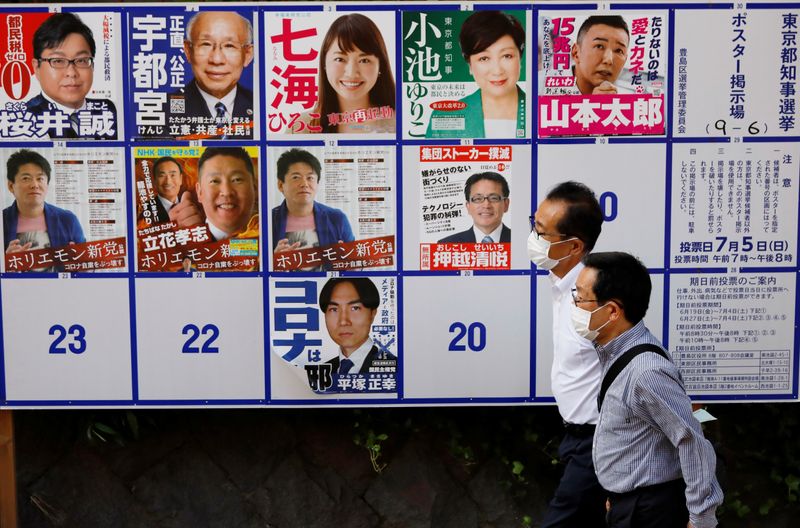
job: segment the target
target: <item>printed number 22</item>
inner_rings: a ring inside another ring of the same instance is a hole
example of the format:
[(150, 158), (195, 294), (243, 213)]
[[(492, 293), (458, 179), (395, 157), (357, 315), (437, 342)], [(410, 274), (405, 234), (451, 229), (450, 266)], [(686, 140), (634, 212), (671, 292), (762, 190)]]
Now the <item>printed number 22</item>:
[[(455, 322), (450, 325), (449, 330), (450, 334), (455, 333), (455, 337), (450, 341), (448, 351), (466, 351), (468, 346), (470, 351), (478, 352), (482, 351), (486, 345), (486, 329), (485, 325), (479, 322), (470, 323), (468, 326), (460, 322)], [(462, 344), (463, 338), (467, 336), (467, 345)]]
[[(219, 330), (217, 326), (212, 324), (207, 324), (203, 326), (202, 330), (193, 324), (186, 324), (182, 330), (182, 334), (190, 336), (184, 344), (182, 349), (182, 353), (219, 353), (219, 348), (212, 345), (219, 335)], [(202, 345), (202, 347), (192, 346), (200, 335), (204, 335), (211, 334)]]
[[(75, 324), (70, 326), (68, 330), (62, 325), (54, 325), (49, 328), (49, 335), (55, 335), (56, 337), (49, 347), (49, 354), (65, 354), (68, 350), (75, 354), (82, 354), (86, 349), (86, 333), (85, 328), (81, 325)], [(68, 333), (73, 339), (67, 346), (60, 346), (65, 339)]]

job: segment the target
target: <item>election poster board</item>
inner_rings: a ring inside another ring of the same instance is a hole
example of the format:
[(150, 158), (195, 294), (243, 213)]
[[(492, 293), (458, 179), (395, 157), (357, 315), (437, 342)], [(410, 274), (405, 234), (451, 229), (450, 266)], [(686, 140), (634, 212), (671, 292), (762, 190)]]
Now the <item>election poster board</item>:
[(549, 272), (532, 264), (527, 250), (532, 216), (551, 188), (569, 179), (589, 186), (598, 198), (604, 222), (595, 250), (633, 253), (649, 270), (653, 290), (644, 323), (672, 354), (690, 396), (698, 402), (798, 401), (800, 146), (796, 126), (798, 6), (790, 3), (626, 2), (397, 3), (367, 2), (21, 4), (0, 5), (0, 165), (6, 173), (2, 194), (4, 259), (0, 263), (0, 408), (283, 407), (486, 405), (553, 405), (553, 281)]

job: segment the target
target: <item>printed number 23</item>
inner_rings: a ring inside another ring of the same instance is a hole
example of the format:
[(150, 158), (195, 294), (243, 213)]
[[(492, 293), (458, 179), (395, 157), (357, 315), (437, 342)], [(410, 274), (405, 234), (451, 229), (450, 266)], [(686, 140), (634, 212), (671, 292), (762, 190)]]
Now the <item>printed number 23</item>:
[[(466, 351), (468, 346), (470, 351), (481, 352), (486, 346), (486, 329), (485, 325), (479, 322), (470, 323), (468, 326), (460, 322), (455, 322), (450, 325), (449, 330), (450, 334), (455, 334), (449, 345), (448, 351)], [(467, 345), (462, 344), (465, 335), (467, 338)]]
[[(206, 324), (200, 329), (195, 324), (188, 324), (183, 327), (182, 332), (183, 335), (190, 335), (184, 344), (182, 349), (182, 353), (219, 353), (219, 347), (212, 346), (219, 335), (219, 330), (217, 326), (212, 324)], [(202, 345), (202, 347), (194, 346), (194, 343), (201, 334), (209, 336)]]
[[(56, 324), (50, 327), (49, 331), (49, 335), (56, 337), (50, 345), (49, 350), (49, 354), (65, 354), (68, 350), (75, 354), (82, 354), (86, 349), (86, 332), (84, 326), (77, 324), (73, 324), (67, 330), (64, 326)], [(68, 334), (73, 338), (71, 342), (68, 342), (66, 346), (61, 346)]]

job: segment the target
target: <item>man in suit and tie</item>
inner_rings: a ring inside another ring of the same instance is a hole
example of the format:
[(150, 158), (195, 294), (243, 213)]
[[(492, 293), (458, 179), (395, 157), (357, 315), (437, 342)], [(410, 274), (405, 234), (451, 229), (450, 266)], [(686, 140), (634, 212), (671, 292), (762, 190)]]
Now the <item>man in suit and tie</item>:
[(117, 115), (114, 103), (107, 99), (94, 99), (85, 97), (92, 89), (96, 46), (91, 29), (72, 13), (54, 13), (33, 34), (34, 73), (40, 85), (42, 92), (25, 103), (27, 112), (38, 117), (39, 134), (55, 139), (88, 138), (99, 139), (117, 139)]
[(467, 179), (465, 186), (466, 208), (473, 221), (473, 226), (466, 230), (441, 239), (437, 243), (511, 243), (511, 230), (502, 221), (503, 214), (508, 211), (510, 201), (509, 197), (510, 191), (508, 183), (503, 176), (495, 172), (483, 172), (474, 174)]
[[(170, 125), (188, 124), (187, 118), (202, 118), (206, 133), (201, 133), (196, 124), (192, 123), (193, 138), (201, 136), (214, 138), (253, 139), (253, 92), (238, 83), (244, 68), (250, 65), (254, 57), (252, 25), (249, 20), (234, 12), (205, 12), (195, 14), (187, 24), (184, 45), (184, 51), (193, 71), (194, 78), (182, 90), (170, 95), (168, 105)], [(183, 104), (177, 104), (182, 98)]]
[(193, 201), (184, 181), (185, 172), (181, 163), (172, 156), (163, 156), (154, 162), (152, 172), (154, 179), (154, 184), (157, 194), (155, 205), (157, 209), (152, 214), (152, 223), (161, 223), (171, 221), (175, 222), (179, 227), (187, 227), (203, 223), (205, 218), (199, 206)]
[(332, 365), (332, 372), (341, 376), (348, 374), (369, 374), (373, 367), (377, 367), (376, 362), (392, 362), (380, 366), (382, 372), (382, 367), (395, 367), (397, 357), (388, 352), (380, 350), (370, 337), (370, 332), (380, 304), (380, 297), (377, 287), (369, 278), (342, 277), (330, 279), (321, 290), (319, 298), (319, 307), (324, 314), (327, 331), (339, 348), (338, 356), (327, 362)]

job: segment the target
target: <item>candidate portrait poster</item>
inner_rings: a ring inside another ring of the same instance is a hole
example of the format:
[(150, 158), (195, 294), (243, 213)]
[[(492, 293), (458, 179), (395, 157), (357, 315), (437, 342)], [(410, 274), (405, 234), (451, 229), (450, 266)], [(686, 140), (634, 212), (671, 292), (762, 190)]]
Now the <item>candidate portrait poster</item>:
[(160, 272), (181, 271), (183, 259), (190, 259), (190, 271), (211, 272), (240, 271), (257, 271), (259, 267), (259, 231), (258, 147), (133, 147), (134, 192), (137, 251), (137, 269), (141, 272)]
[(253, 36), (258, 34), (257, 18), (252, 9), (214, 7), (192, 12), (177, 7), (161, 8), (148, 7), (130, 9), (129, 43), (131, 60), (130, 77), (132, 92), (129, 102), (134, 108), (135, 122), (135, 139), (258, 139), (258, 71), (257, 67), (258, 41)]
[(666, 108), (668, 29), (667, 11), (627, 12), (587, 12), (566, 10), (540, 12), (538, 22), (540, 39), (538, 43), (538, 137), (601, 135), (661, 135), (665, 134)]
[(286, 11), (265, 13), (267, 127), (270, 139), (301, 134), (352, 134), (355, 139), (369, 133), (371, 139), (395, 137), (396, 122), (395, 13), (391, 11), (370, 11), (366, 13)]
[(70, 272), (127, 271), (126, 213), (124, 151), (121, 147), (102, 147), (96, 148), (78, 148), (0, 149), (0, 163), (9, 173), (2, 192), (3, 206), (4, 272)]
[[(65, 13), (20, 12), (0, 14), (0, 140), (59, 140), (70, 139), (117, 140), (123, 138), (122, 49), (121, 13), (111, 12), (77, 12)], [(45, 35), (55, 35), (63, 39), (60, 45), (45, 48), (43, 43), (36, 49), (33, 40), (38, 36), (37, 42), (46, 42)]]
[[(529, 138), (528, 100), (530, 93), (527, 81), (529, 11), (404, 11), (402, 22), (403, 87), (404, 139), (483, 138)], [(487, 41), (486, 33), (503, 35), (492, 42)]]

